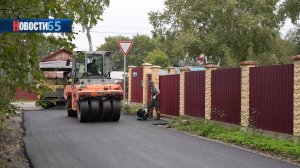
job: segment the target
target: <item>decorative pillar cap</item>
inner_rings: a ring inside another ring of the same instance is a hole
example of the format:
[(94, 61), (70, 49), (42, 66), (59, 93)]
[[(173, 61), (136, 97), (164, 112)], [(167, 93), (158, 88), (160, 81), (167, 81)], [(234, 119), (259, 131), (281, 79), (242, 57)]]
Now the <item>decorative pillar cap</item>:
[(148, 63), (143, 63), (142, 66), (152, 66), (152, 64)]
[(204, 68), (208, 69), (209, 68), (218, 68), (218, 66), (214, 64), (208, 63), (209, 64), (205, 64), (204, 67)]
[(150, 68), (152, 69), (160, 69), (161, 67), (162, 66), (157, 66), (155, 65)]
[(190, 71), (192, 69), (189, 67), (182, 67), (181, 66), (180, 71)]
[(240, 62), (241, 67), (242, 66), (247, 65), (258, 65), (258, 62), (254, 61), (242, 61), (244, 62)]
[(129, 68), (136, 68), (136, 66), (131, 65), (129, 66), (127, 67)]
[(168, 69), (176, 69), (176, 67), (168, 67)]
[(296, 55), (298, 56), (292, 56), (291, 59), (295, 60), (293, 61), (300, 60), (300, 55)]

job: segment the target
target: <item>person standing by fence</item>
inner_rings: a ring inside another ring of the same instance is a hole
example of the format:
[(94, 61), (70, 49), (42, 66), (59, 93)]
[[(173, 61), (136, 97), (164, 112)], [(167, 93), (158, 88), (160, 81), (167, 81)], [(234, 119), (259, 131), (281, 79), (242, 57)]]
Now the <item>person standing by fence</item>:
[(154, 85), (153, 81), (151, 81), (149, 82), (151, 89), (151, 101), (149, 107), (148, 105), (148, 110), (150, 110), (150, 114), (152, 118), (153, 116), (153, 112), (154, 108), (155, 108), (157, 115), (157, 116), (156, 120), (160, 120), (160, 115), (159, 100), (159, 96), (160, 92), (159, 88), (155, 83)]

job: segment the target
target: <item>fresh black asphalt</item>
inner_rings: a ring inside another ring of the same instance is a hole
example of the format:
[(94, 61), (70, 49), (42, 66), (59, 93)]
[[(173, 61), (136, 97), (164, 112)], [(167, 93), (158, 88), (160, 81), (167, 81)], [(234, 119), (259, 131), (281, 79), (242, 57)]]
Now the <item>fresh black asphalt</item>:
[(232, 147), (226, 145), (187, 135), (183, 133), (153, 125), (153, 121), (137, 121), (134, 116), (122, 115), (119, 122), (79, 123), (76, 118), (68, 118), (63, 110), (56, 109), (52, 110), (29, 111), (24, 111), (24, 120), (25, 132), (24, 141), (27, 154), (35, 168), (291, 168), (298, 167), (293, 165), (277, 160)]

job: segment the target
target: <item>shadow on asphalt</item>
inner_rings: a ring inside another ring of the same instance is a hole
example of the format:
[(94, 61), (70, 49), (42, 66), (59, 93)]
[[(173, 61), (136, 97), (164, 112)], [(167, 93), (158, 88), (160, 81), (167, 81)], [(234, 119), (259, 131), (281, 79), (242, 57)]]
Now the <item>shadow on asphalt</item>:
[[(146, 123), (149, 124), (149, 123), (153, 125), (160, 126), (164, 126), (168, 124), (168, 121), (164, 120), (165, 119), (157, 120), (150, 119), (146, 120), (137, 120), (136, 118), (136, 122), (142, 123)], [(65, 110), (65, 106), (64, 105), (60, 105), (58, 106), (54, 106), (46, 109), (44, 108), (37, 111), (47, 111), (50, 110), (48, 111), (55, 110)], [(134, 115), (130, 115), (125, 113), (122, 111), (122, 115), (135, 117)], [(37, 110), (29, 110), (31, 111), (35, 111)]]

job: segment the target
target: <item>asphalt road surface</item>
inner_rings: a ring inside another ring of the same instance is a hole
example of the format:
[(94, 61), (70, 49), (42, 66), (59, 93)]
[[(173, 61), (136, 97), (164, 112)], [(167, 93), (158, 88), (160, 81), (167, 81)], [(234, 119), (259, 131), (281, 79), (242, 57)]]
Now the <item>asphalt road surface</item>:
[(76, 118), (68, 118), (63, 110), (54, 110), (26, 111), (24, 115), (25, 134), (24, 139), (27, 153), (32, 163), (35, 168), (98, 168), (293, 168), (297, 166), (232, 147), (203, 139), (187, 135), (183, 133), (153, 125), (153, 121), (137, 121), (134, 116), (122, 115), (119, 122), (93, 123), (79, 123)]

